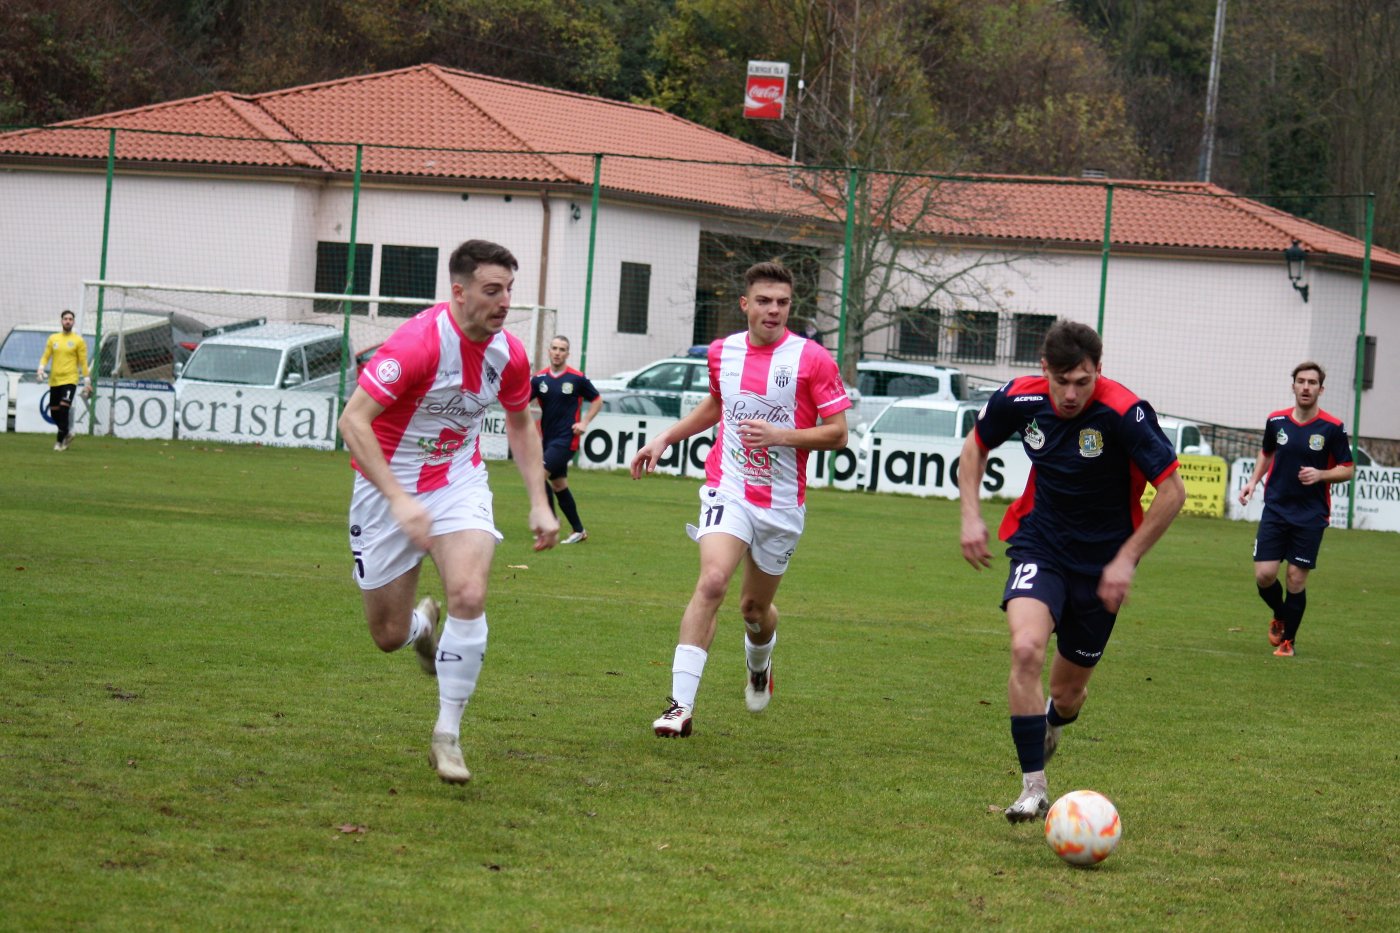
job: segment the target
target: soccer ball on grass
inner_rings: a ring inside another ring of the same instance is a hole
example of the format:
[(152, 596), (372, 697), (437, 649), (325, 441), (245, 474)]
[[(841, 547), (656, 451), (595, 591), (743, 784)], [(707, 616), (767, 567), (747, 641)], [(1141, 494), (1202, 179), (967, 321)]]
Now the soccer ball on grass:
[(1106, 796), (1092, 790), (1076, 790), (1062, 796), (1050, 807), (1045, 822), (1045, 838), (1050, 848), (1065, 861), (1075, 865), (1094, 865), (1106, 859), (1116, 848), (1121, 836), (1121, 821), (1115, 806)]

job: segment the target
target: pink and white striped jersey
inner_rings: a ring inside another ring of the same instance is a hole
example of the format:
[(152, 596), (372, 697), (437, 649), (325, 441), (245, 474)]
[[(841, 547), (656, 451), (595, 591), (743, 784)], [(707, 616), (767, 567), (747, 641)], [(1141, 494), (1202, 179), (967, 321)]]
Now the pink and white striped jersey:
[(473, 473), (485, 474), (478, 443), (480, 430), (487, 407), (497, 400), (510, 412), (526, 408), (530, 397), (530, 368), (526, 351), (519, 339), (504, 331), (479, 344), (464, 336), (445, 302), (424, 310), (400, 326), (378, 351), (359, 376), (358, 385), (386, 409), (371, 422), (377, 441), (398, 482), (411, 492), (424, 493), (443, 487)]
[(745, 450), (737, 434), (738, 422), (749, 419), (764, 420), (790, 428), (801, 429), (815, 426), (820, 418), (827, 418), (852, 407), (832, 356), (817, 343), (788, 332), (773, 345), (751, 346), (746, 331), (712, 342), (708, 353), (710, 391), (723, 405), (717, 439), (706, 460), (706, 483), (726, 494), (764, 508), (796, 508), (805, 502), (807, 450), (780, 447)]

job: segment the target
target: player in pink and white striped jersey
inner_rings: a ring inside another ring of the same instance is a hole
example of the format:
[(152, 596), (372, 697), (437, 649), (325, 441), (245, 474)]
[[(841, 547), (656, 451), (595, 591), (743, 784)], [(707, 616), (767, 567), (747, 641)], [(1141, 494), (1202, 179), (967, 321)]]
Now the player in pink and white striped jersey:
[(730, 580), (742, 562), (744, 567), (740, 609), (745, 624), (746, 706), (753, 713), (766, 709), (773, 690), (772, 657), (779, 614), (772, 602), (804, 528), (806, 460), (810, 450), (836, 450), (847, 442), (846, 410), (852, 406), (833, 358), (819, 345), (787, 330), (794, 284), (790, 271), (778, 263), (758, 263), (745, 273), (746, 289), (739, 303), (748, 320), (748, 330), (714, 342), (709, 351), (710, 393), (701, 404), (638, 451), (630, 466), (634, 479), (652, 471), (670, 444), (718, 425), (718, 435), (708, 457), (697, 525), (686, 527), (700, 547), (700, 571), (697, 585), (682, 617), (673, 666), (672, 693), (666, 710), (652, 725), (658, 737), (689, 736), (696, 694)]
[[(528, 410), (531, 366), (520, 340), (503, 331), (518, 261), (504, 247), (477, 239), (459, 245), (449, 260), (451, 300), (422, 311), (392, 334), (364, 370), (339, 422), (357, 476), (350, 509), (350, 545), (371, 636), (380, 649), (387, 652), (414, 645), (425, 670), (439, 679), (439, 715), (431, 738), (429, 760), (443, 781), (462, 784), (471, 778), (459, 748), (460, 722), (479, 675), (487, 641), (485, 599), (491, 562), (499, 539), (478, 440), (486, 408), (498, 400), (506, 411), (506, 436), (530, 500), (530, 524), (538, 551), (555, 545), (559, 525), (546, 501), (540, 439)], [(440, 604), (428, 596), (413, 606), (423, 556), (430, 554), (445, 586), (447, 618), (435, 638)]]

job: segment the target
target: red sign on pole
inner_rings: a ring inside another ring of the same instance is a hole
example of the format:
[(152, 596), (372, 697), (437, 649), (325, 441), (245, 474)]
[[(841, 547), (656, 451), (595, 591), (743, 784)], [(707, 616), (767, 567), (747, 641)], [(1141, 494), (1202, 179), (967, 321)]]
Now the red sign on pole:
[(783, 62), (749, 61), (744, 103), (744, 118), (778, 120), (783, 118), (789, 63)]

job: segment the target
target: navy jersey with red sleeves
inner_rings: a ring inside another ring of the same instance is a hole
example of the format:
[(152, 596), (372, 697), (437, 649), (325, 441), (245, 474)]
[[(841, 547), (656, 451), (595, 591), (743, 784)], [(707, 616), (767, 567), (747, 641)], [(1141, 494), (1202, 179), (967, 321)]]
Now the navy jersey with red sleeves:
[(571, 450), (577, 450), (579, 438), (573, 434), (572, 426), (579, 421), (581, 405), (584, 401), (591, 402), (600, 396), (591, 382), (581, 371), (569, 367), (556, 377), (548, 367), (531, 377), (531, 398), (539, 401), (541, 411), (540, 428), (544, 446), (569, 441)]
[(1046, 376), (1028, 376), (1012, 380), (994, 393), (977, 417), (976, 440), (985, 451), (996, 447), (1017, 433), (1033, 466), (1024, 493), (1007, 511), (998, 536), (1012, 545), (1007, 552), (1014, 558), (1024, 554), (1058, 558), (1063, 570), (1097, 575), (1142, 521), (1141, 495), (1147, 481), (1155, 486), (1179, 467), (1174, 449), (1159, 427), (1154, 409), (1119, 383), (1099, 376), (1093, 395), (1081, 413), (1070, 419), (1060, 418), (1053, 405)]
[(1352, 462), (1349, 438), (1341, 421), (1320, 408), (1313, 419), (1301, 424), (1294, 420), (1292, 407), (1271, 413), (1267, 418), (1261, 450), (1274, 456), (1265, 483), (1264, 510), (1291, 524), (1305, 526), (1328, 525), (1331, 512), (1331, 484), (1326, 482), (1304, 485), (1298, 478), (1299, 470), (1307, 466), (1322, 470)]

